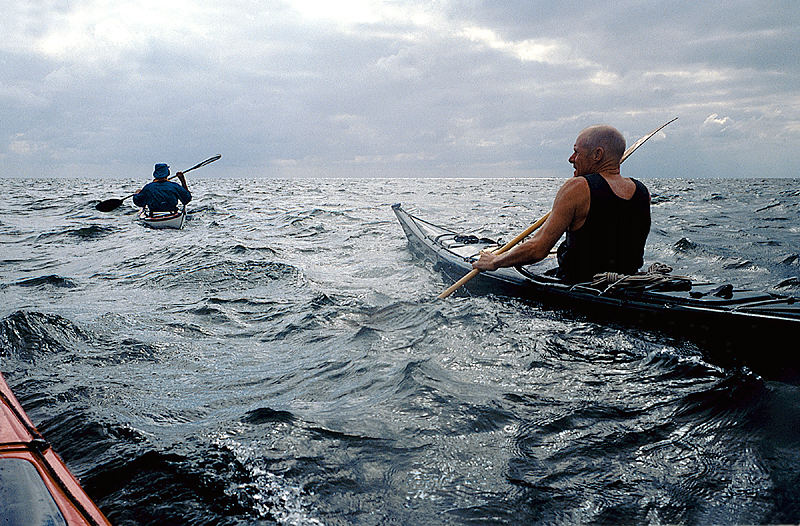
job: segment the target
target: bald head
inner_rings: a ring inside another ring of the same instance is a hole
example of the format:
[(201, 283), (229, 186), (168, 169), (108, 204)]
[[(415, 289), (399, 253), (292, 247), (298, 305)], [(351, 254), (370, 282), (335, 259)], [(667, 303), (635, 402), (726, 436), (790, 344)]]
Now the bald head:
[(604, 125), (595, 125), (586, 128), (581, 131), (576, 142), (588, 150), (593, 150), (599, 147), (603, 149), (604, 155), (607, 160), (613, 159), (620, 161), (624, 153), (626, 146), (626, 141), (620, 132), (612, 126)]

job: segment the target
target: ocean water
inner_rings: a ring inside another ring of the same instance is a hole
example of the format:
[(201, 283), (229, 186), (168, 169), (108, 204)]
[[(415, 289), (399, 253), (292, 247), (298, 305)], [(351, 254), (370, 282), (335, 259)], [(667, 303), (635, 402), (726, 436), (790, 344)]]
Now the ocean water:
[[(237, 180), (188, 177), (195, 198), (183, 231), (154, 231), (137, 224), (130, 200), (111, 214), (94, 210), (97, 201), (134, 192), (142, 181), (111, 181), (0, 179), (4, 199), (0, 219), (0, 369), (32, 419), (113, 523), (136, 525), (621, 524), (765, 524), (800, 523), (800, 387), (715, 363), (694, 343), (643, 329), (612, 326), (532, 302), (465, 290), (445, 301), (434, 299), (451, 282), (411, 253), (389, 206), (398, 201), (424, 219), (507, 241), (548, 210), (561, 179), (367, 179)], [(800, 291), (800, 191), (796, 179), (664, 180), (645, 180), (653, 195), (653, 223), (645, 259), (671, 265), (677, 274), (797, 295)]]

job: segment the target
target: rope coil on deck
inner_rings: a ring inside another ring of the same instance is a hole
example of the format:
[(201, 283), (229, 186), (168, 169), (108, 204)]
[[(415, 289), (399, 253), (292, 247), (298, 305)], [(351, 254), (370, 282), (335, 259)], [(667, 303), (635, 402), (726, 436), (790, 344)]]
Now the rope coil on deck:
[(610, 272), (594, 274), (591, 286), (595, 288), (603, 288), (601, 294), (605, 294), (618, 289), (625, 289), (642, 288), (662, 290), (690, 290), (692, 285), (692, 279), (685, 276), (670, 275), (673, 270), (670, 266), (657, 262), (650, 265), (645, 273), (631, 274), (622, 274)]

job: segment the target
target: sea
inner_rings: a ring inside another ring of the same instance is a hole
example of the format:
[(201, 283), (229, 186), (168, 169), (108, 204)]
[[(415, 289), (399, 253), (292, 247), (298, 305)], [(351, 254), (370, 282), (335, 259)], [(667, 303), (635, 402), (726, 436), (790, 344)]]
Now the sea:
[[(465, 288), (443, 301), (435, 297), (453, 281), (411, 251), (390, 206), (398, 202), (421, 218), (467, 233), (508, 240), (548, 211), (562, 179), (222, 179), (189, 176), (193, 198), (183, 230), (152, 230), (138, 223), (130, 198), (110, 213), (96, 211), (97, 202), (133, 193), (142, 180), (0, 178), (0, 369), (32, 420), (114, 525), (138, 525), (784, 524), (800, 522), (800, 386), (760, 376), (746, 365), (720, 365), (697, 343), (651, 329), (607, 323), (533, 301)], [(644, 258), (696, 279), (800, 296), (800, 186), (797, 179), (697, 179), (643, 179), (652, 193), (652, 226)], [(797, 339), (783, 344), (800, 352)]]

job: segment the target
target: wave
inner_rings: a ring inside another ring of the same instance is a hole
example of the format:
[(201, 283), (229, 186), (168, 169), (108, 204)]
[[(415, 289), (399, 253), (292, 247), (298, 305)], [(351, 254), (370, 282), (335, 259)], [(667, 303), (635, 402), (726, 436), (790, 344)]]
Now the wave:
[(667, 350), (660, 349), (650, 352), (642, 359), (641, 364), (646, 381), (656, 383), (675, 380), (690, 383), (702, 384), (719, 377), (722, 375), (721, 369), (703, 360), (700, 356), (695, 354), (683, 355), (677, 353), (675, 348)]
[(688, 238), (684, 237), (678, 241), (674, 244), (674, 248), (676, 251), (684, 253), (693, 251), (697, 249), (699, 246)]
[[(794, 276), (782, 281), (775, 286), (776, 289), (788, 289), (786, 288), (795, 289), (800, 289), (800, 277)], [(797, 261), (795, 258), (792, 262)]]
[(0, 320), (0, 356), (8, 356), (27, 362), (33, 362), (40, 358), (51, 355), (58, 355), (59, 359), (68, 361), (78, 355), (83, 363), (99, 365), (158, 360), (160, 353), (157, 347), (133, 337), (118, 339), (114, 336), (107, 337), (102, 333), (106, 328), (104, 322), (98, 325), (99, 333), (88, 330), (56, 314), (19, 310)]
[(79, 327), (66, 319), (54, 314), (45, 314), (40, 312), (19, 310), (0, 320), (0, 353), (7, 356), (12, 356), (25, 360), (32, 360), (38, 356), (48, 353), (56, 353), (73, 350), (84, 345), (89, 339), (88, 335)]
[(227, 248), (227, 252), (237, 255), (246, 254), (256, 252), (256, 253), (263, 252), (271, 255), (275, 255), (278, 253), (272, 248), (267, 246), (261, 247), (252, 247), (241, 244), (237, 244)]
[(242, 420), (243, 422), (256, 425), (260, 425), (270, 423), (290, 423), (295, 421), (297, 419), (290, 411), (276, 410), (266, 407), (250, 410)]
[(165, 287), (176, 288), (199, 285), (206, 289), (217, 289), (231, 291), (245, 289), (271, 282), (278, 282), (290, 284), (296, 286), (303, 286), (305, 281), (301, 270), (297, 267), (288, 263), (268, 261), (257, 261), (251, 260), (239, 262), (231, 261), (214, 261), (210, 263), (192, 258), (196, 260), (186, 262), (182, 271), (175, 273), (164, 273), (155, 268), (151, 273), (151, 279), (157, 285)]
[(731, 372), (709, 388), (686, 395), (675, 412), (676, 418), (687, 419), (697, 423), (698, 417), (705, 421), (715, 420), (715, 425), (742, 425), (748, 417), (758, 413), (758, 408), (767, 390), (763, 379), (746, 369), (739, 369)]
[(100, 239), (118, 232), (115, 227), (111, 227), (96, 225), (84, 226), (86, 227), (71, 228), (55, 231), (42, 233), (37, 236), (37, 241), (46, 241), (52, 238), (77, 238), (77, 241)]
[(231, 488), (252, 483), (248, 473), (239, 466), (231, 453), (216, 447), (206, 451), (192, 443), (161, 450), (140, 448), (139, 453), (132, 453), (124, 449), (92, 470), (82, 478), (83, 484), (113, 524), (137, 524), (146, 525), (169, 524), (216, 524), (221, 516), (233, 516), (257, 518), (251, 507), (243, 505), (238, 495), (232, 494)]
[[(224, 457), (232, 456), (235, 462), (229, 463), (235, 467), (237, 476), (224, 490), (224, 494), (227, 499), (233, 499), (238, 509), (244, 511), (253, 518), (288, 525), (301, 524), (311, 526), (322, 526), (323, 522), (315, 517), (309, 502), (309, 496), (301, 486), (287, 478), (290, 474), (284, 476), (273, 467), (273, 462), (283, 459), (290, 464), (307, 464), (301, 459), (295, 460), (284, 454), (273, 460), (265, 456), (265, 447), (257, 442), (251, 445), (226, 437), (216, 441), (220, 454)], [(313, 466), (301, 467), (303, 473), (312, 470)], [(315, 459), (308, 459), (308, 463), (313, 464)]]
[(58, 288), (75, 288), (77, 285), (72, 279), (56, 275), (41, 276), (27, 279), (16, 282), (15, 285), (23, 287), (33, 287), (50, 286)]
[(657, 206), (663, 204), (672, 202), (680, 199), (680, 196), (677, 194), (663, 194), (651, 193), (651, 206)]

